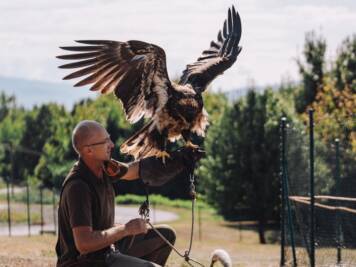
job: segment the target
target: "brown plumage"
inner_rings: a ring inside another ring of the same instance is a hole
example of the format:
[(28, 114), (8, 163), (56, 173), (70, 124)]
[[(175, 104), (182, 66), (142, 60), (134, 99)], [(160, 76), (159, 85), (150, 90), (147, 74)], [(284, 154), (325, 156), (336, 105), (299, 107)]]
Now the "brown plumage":
[(183, 137), (189, 145), (192, 132), (204, 137), (206, 127), (208, 123), (207, 114), (203, 106), (202, 93), (207, 87), (211, 81), (221, 74), (233, 64), (241, 50), (239, 43), (241, 35), (241, 23), (239, 15), (233, 6), (228, 12), (228, 18), (224, 23), (223, 30), (218, 32), (217, 41), (212, 41), (209, 49), (204, 51), (197, 61), (187, 66), (178, 84), (170, 81), (167, 71), (165, 51), (156, 45), (134, 40), (124, 42), (101, 40), (89, 40), (75, 41), (83, 45), (78, 46), (60, 47), (65, 50), (75, 52), (71, 54), (59, 56), (56, 58), (75, 61), (59, 67), (65, 69), (80, 69), (62, 78), (66, 80), (69, 79), (86, 77), (78, 82), (73, 86), (81, 86), (92, 84), (90, 90), (107, 94), (113, 92), (120, 100), (123, 105), (127, 120), (131, 123), (135, 123), (143, 117), (150, 119), (148, 123), (140, 130), (127, 140), (121, 147), (121, 151), (139, 158), (158, 154), (166, 149), (167, 140), (172, 142)]

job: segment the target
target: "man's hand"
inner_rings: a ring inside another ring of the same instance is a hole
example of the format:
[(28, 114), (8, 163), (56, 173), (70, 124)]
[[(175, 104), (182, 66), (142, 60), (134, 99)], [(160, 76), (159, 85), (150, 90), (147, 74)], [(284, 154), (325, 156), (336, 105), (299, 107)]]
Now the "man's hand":
[(147, 233), (147, 228), (146, 221), (142, 219), (138, 218), (137, 219), (133, 219), (126, 223), (125, 226), (125, 231), (126, 231), (128, 235), (135, 235), (143, 233)]
[(205, 156), (205, 151), (200, 148), (184, 147), (181, 148), (176, 151), (179, 153), (179, 154), (182, 161), (185, 165), (189, 172), (193, 172), (195, 167), (195, 165), (201, 158)]
[(139, 175), (145, 183), (151, 186), (160, 186), (166, 183), (173, 178), (183, 171), (186, 170), (191, 173), (194, 171), (195, 165), (205, 154), (205, 152), (199, 148), (195, 148), (183, 147), (171, 153), (171, 157), (169, 157), (164, 165), (161, 160), (154, 157), (150, 157), (139, 160)]

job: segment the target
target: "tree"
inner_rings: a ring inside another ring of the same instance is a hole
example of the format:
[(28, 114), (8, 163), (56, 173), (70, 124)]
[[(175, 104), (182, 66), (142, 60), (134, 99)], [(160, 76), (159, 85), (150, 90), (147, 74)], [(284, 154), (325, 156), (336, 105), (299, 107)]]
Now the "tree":
[(0, 96), (0, 122), (6, 117), (11, 109), (15, 109), (16, 105), (16, 100), (15, 96), (9, 96), (5, 94), (5, 93), (1, 91)]
[(16, 179), (20, 181), (24, 180), (33, 175), (42, 153), (44, 146), (53, 133), (54, 126), (58, 121), (54, 114), (58, 112), (60, 109), (64, 110), (64, 108), (55, 104), (45, 104), (40, 107), (35, 107), (31, 112), (27, 112), (25, 117), (24, 130), (22, 137), (16, 149), (15, 157), (16, 167)]
[(302, 85), (296, 99), (296, 108), (299, 113), (303, 113), (312, 102), (314, 101), (317, 94), (320, 91), (323, 84), (324, 75), (325, 61), (326, 42), (324, 38), (316, 35), (317, 34), (313, 31), (306, 34), (304, 49), (303, 53), (304, 57), (304, 63), (299, 58), (297, 61), (298, 67), (303, 80)]
[(333, 74), (336, 80), (336, 86), (339, 90), (343, 90), (347, 88), (351, 89), (352, 93), (356, 93), (356, 34), (354, 34), (350, 37), (347, 37), (343, 42), (337, 53), (337, 57), (334, 65)]
[[(356, 173), (355, 167), (356, 141), (356, 133), (355, 135), (356, 124), (355, 114), (356, 106), (356, 34), (351, 37), (346, 38), (338, 49), (336, 60), (330, 65), (334, 67), (325, 75), (321, 89), (317, 93), (314, 100), (309, 106), (315, 110), (314, 116), (315, 122), (316, 139), (321, 141), (330, 149), (330, 145), (333, 144), (335, 139), (338, 138), (342, 146), (342, 163), (345, 163), (344, 173), (344, 177), (353, 177)], [(334, 167), (335, 163), (333, 157), (329, 158), (329, 165)], [(302, 119), (307, 122), (307, 115), (303, 113)]]
[(205, 142), (207, 157), (203, 159), (199, 171), (200, 183), (200, 190), (205, 193), (209, 202), (227, 219), (237, 217), (241, 208), (249, 208), (252, 212), (254, 217), (259, 223), (259, 235), (261, 244), (266, 242), (264, 234), (267, 220), (272, 219), (278, 220), (278, 211), (277, 207), (279, 191), (279, 118), (284, 114), (283, 103), (275, 96), (271, 90), (267, 90), (260, 95), (253, 91), (249, 92), (245, 99), (240, 100), (231, 107), (227, 108), (220, 122), (211, 127)]
[(0, 176), (4, 179), (14, 178), (15, 174), (15, 169), (13, 165), (14, 159), (15, 150), (17, 146), (20, 141), (24, 131), (24, 121), (25, 111), (21, 108), (16, 107), (16, 101), (15, 97), (9, 97), (2, 93), (0, 97), (1, 99), (0, 109), (1, 111), (2, 117), (0, 121)]

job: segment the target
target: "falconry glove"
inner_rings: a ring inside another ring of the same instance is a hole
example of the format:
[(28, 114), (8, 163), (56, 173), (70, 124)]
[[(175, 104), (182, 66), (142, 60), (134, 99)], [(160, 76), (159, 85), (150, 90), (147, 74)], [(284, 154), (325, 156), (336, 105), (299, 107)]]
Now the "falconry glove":
[(123, 176), (127, 173), (128, 169), (128, 165), (124, 163), (112, 159), (110, 160), (105, 162), (103, 168), (104, 172), (110, 177), (118, 177), (118, 178)]
[(160, 186), (166, 183), (183, 171), (186, 170), (190, 172), (194, 171), (195, 164), (205, 155), (205, 151), (198, 149), (191, 148), (187, 147), (183, 147), (171, 153), (170, 154), (170, 159), (169, 157), (164, 164), (161, 159), (154, 157), (149, 157), (139, 160), (139, 176), (144, 182), (150, 186)]

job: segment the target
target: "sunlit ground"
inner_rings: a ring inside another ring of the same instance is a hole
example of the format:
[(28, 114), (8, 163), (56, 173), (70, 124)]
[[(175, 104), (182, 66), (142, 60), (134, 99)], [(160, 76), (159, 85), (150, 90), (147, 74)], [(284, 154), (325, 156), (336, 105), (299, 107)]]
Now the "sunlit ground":
[[(191, 257), (208, 266), (210, 262), (210, 255), (213, 250), (217, 248), (223, 248), (228, 251), (232, 258), (234, 266), (278, 266), (280, 249), (279, 244), (271, 245), (259, 245), (257, 233), (252, 230), (239, 230), (237, 223), (227, 223), (215, 216), (209, 211), (203, 211), (201, 216), (200, 241), (199, 238), (199, 220), (196, 216), (195, 232), (195, 236), (191, 254)], [(45, 236), (19, 237), (1, 237), (0, 248), (0, 266), (54, 266), (56, 259), (54, 250), (56, 237), (51, 235), (43, 235)], [(180, 219), (168, 224), (175, 228), (178, 237), (176, 245), (178, 250), (182, 253), (188, 248), (190, 232), (190, 211), (185, 209), (176, 209), (169, 208), (169, 210), (179, 213)], [(166, 266), (187, 266), (181, 258), (172, 252), (171, 256)], [(271, 234), (267, 232), (267, 237)], [(159, 209), (166, 209), (161, 207)]]

